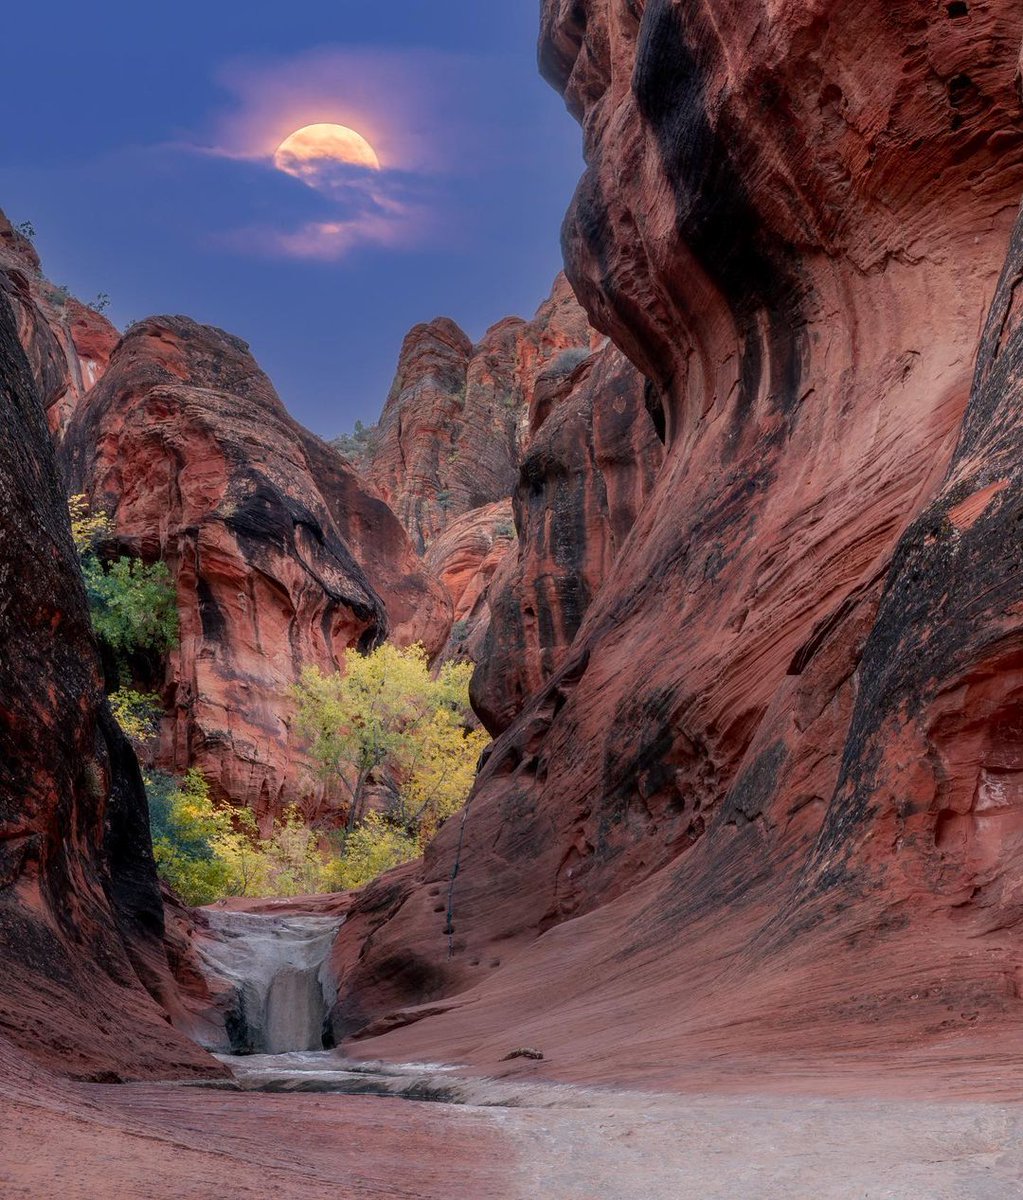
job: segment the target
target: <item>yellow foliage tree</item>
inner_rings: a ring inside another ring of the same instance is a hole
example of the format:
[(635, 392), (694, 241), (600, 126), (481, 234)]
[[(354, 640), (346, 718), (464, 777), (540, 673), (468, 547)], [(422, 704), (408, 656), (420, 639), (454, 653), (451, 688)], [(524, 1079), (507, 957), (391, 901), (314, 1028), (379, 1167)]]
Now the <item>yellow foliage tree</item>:
[[(473, 667), (466, 663), (447, 663), (433, 676), (425, 649), (418, 645), (403, 649), (385, 643), (367, 655), (350, 654), (344, 675), (325, 675), (316, 668), (307, 668), (296, 690), (299, 729), (308, 736), (313, 756), (324, 776), (339, 779), (350, 795), (345, 847), (336, 878), (366, 880), (368, 870), (375, 874), (419, 853), (444, 819), (461, 809), (471, 789), (479, 756), (489, 739), (484, 731), (472, 728), (468, 692)], [(364, 813), (367, 784), (374, 772), (383, 770), (399, 783), (399, 801), (385, 818)], [(343, 864), (352, 855), (351, 872)]]

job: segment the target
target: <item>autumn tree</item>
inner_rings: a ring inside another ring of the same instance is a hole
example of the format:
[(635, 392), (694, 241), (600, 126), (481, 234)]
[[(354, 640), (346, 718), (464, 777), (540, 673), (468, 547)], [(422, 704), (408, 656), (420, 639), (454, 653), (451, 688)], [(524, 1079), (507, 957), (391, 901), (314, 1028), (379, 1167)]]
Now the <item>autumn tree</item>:
[(386, 643), (367, 655), (349, 654), (345, 674), (325, 675), (316, 668), (306, 668), (296, 691), (299, 729), (310, 739), (310, 749), (323, 775), (338, 779), (349, 794), (347, 830), (350, 835), (365, 817), (366, 788), (372, 774), (385, 768), (399, 785), (399, 804), (388, 816), (420, 844), (434, 833), (440, 821), (461, 807), (471, 787), (478, 757), (488, 738), (483, 731), (472, 728), (468, 692), (472, 666), (464, 663), (447, 663), (433, 676), (425, 650), (418, 645), (403, 649)]

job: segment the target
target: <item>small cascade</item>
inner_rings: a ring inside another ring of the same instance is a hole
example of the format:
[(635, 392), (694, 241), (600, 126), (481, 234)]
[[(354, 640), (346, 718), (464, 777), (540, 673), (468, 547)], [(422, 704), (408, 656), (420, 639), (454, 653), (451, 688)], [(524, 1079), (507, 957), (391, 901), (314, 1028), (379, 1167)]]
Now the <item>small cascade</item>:
[(329, 969), (329, 953), (343, 918), (299, 915), (280, 916), (213, 910), (207, 910), (211, 936), (202, 940), (200, 951), (210, 985), (217, 994), (231, 993), (224, 1004), (224, 1032), (221, 1042), (206, 1047), (214, 1051), (236, 1054), (282, 1054), (295, 1051), (321, 1050), (325, 1047), (326, 1018), (337, 991)]

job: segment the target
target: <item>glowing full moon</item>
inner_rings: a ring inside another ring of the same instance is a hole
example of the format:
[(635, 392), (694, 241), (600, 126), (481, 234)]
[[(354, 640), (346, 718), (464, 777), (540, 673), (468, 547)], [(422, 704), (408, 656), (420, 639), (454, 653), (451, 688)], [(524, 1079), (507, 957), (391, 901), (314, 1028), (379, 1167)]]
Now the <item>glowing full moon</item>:
[(278, 169), (314, 186), (325, 169), (333, 164), (345, 164), (372, 170), (380, 170), (380, 162), (373, 148), (367, 140), (354, 130), (342, 125), (329, 123), (318, 123), (305, 126), (292, 133), (280, 143), (273, 155), (273, 162)]

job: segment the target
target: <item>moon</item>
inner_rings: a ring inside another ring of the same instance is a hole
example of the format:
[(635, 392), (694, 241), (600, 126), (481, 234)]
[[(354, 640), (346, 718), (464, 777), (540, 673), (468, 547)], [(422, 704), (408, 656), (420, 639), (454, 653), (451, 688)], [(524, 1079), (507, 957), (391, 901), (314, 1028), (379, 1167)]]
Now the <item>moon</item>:
[(293, 132), (279, 144), (273, 155), (274, 165), (280, 170), (314, 187), (326, 169), (335, 164), (343, 164), (375, 171), (380, 171), (379, 158), (371, 145), (361, 134), (346, 126), (330, 123), (318, 123), (305, 126)]

